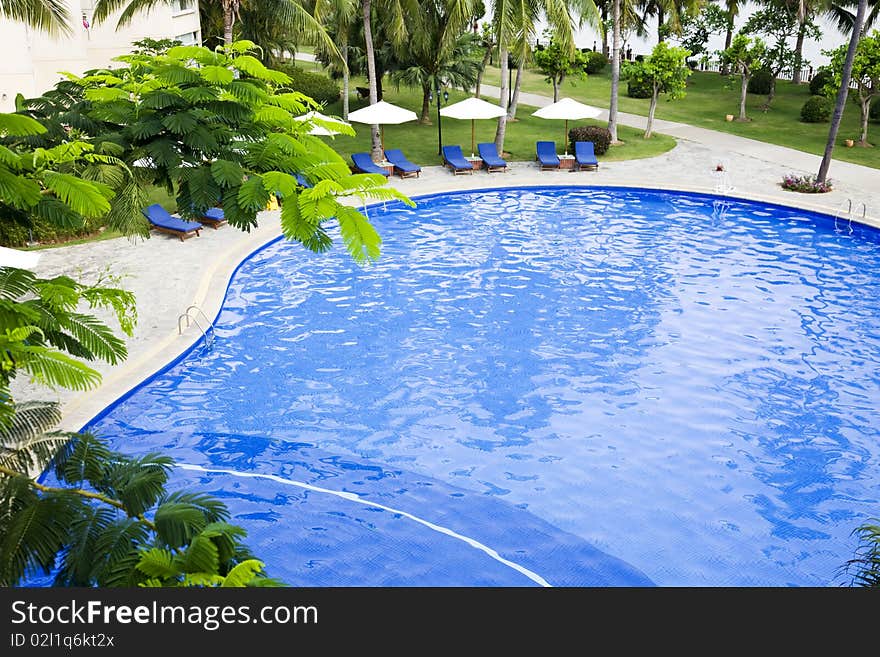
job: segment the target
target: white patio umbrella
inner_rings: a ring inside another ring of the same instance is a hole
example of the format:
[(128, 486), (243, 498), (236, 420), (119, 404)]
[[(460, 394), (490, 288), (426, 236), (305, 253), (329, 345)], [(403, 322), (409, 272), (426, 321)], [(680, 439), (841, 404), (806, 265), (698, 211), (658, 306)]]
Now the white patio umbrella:
[(341, 133), (339, 131), (327, 126), (326, 124), (344, 126), (348, 126), (349, 124), (335, 117), (327, 116), (316, 111), (311, 111), (306, 114), (294, 118), (298, 121), (309, 121), (316, 120), (322, 123), (320, 125), (315, 123), (309, 132), (310, 135), (325, 136), (332, 136)]
[(5, 267), (12, 267), (22, 269), (33, 269), (37, 264), (40, 258), (41, 254), (37, 252), (31, 252), (18, 250), (4, 247), (0, 247), (0, 266)]
[(564, 98), (554, 103), (541, 108), (533, 113), (533, 116), (546, 119), (565, 119), (565, 129), (563, 141), (565, 145), (565, 153), (567, 156), (568, 136), (568, 121), (590, 118), (595, 118), (602, 113), (601, 109), (581, 103), (578, 101), (568, 98)]
[(475, 146), (475, 120), (497, 118), (504, 114), (505, 110), (499, 106), (475, 97), (471, 97), (440, 109), (440, 115), (457, 119), (470, 119), (472, 126), (472, 157), (474, 156)]
[(378, 102), (350, 113), (347, 120), (370, 125), (379, 125), (381, 129), (382, 148), (384, 152), (384, 130), (383, 126), (386, 124), (398, 124), (410, 121), (417, 120), (418, 117), (415, 112), (399, 106), (383, 101)]

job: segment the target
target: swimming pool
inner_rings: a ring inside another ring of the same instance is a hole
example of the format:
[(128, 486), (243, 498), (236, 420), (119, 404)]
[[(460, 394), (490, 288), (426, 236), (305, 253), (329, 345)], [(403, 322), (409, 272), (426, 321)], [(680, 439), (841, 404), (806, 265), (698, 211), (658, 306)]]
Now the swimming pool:
[(880, 465), (880, 272), (880, 231), (801, 211), (704, 195), (631, 189), (570, 187), (481, 190), (420, 198), (415, 209), (396, 204), (368, 211), (384, 241), (381, 261), (361, 269), (341, 251), (316, 256), (282, 240), (269, 244), (240, 265), (229, 286), (211, 348), (200, 346), (107, 409), (87, 426), (129, 454), (162, 450), (180, 462), (173, 484), (200, 487), (223, 498), (272, 574), (295, 586), (644, 586), (825, 586), (839, 583), (839, 570), (856, 545), (851, 530), (877, 512)]

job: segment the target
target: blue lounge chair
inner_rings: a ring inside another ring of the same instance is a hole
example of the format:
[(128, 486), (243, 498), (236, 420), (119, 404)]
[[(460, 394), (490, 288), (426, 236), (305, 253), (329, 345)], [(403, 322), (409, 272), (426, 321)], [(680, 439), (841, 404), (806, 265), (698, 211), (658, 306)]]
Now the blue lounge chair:
[(499, 171), (503, 172), (507, 170), (507, 162), (499, 156), (496, 145), (493, 141), (488, 143), (479, 143), (477, 146), (478, 153), (484, 165), (488, 172)]
[(207, 210), (200, 216), (196, 219), (201, 223), (209, 225), (216, 229), (221, 225), (227, 222), (222, 208), (214, 207)]
[(594, 143), (591, 141), (578, 141), (574, 143), (575, 149), (575, 166), (577, 170), (584, 169), (582, 168), (598, 170), (598, 162), (594, 150)]
[(299, 185), (305, 188), (311, 188), (312, 186), (302, 173), (297, 172), (295, 175), (296, 180)]
[(470, 161), (464, 158), (460, 145), (454, 145), (450, 146), (442, 146), (444, 165), (452, 169), (454, 174), (465, 173), (473, 174), (473, 167)]
[(416, 165), (409, 161), (400, 149), (392, 149), (390, 150), (385, 150), (384, 153), (386, 160), (394, 165), (394, 171), (402, 178), (414, 176), (419, 177), (421, 170), (420, 166)]
[(540, 170), (560, 169), (560, 160), (557, 154), (554, 141), (538, 141), (536, 144), (536, 158), (539, 162)]
[(362, 173), (371, 173), (383, 175), (387, 177), (391, 174), (386, 169), (373, 162), (369, 153), (364, 152), (360, 153), (355, 153), (350, 156), (357, 170)]
[(181, 241), (193, 235), (200, 236), (200, 231), (203, 227), (201, 223), (188, 221), (184, 220), (177, 216), (171, 214), (159, 204), (153, 204), (141, 210), (152, 226), (151, 227), (161, 232), (164, 232), (178, 236)]

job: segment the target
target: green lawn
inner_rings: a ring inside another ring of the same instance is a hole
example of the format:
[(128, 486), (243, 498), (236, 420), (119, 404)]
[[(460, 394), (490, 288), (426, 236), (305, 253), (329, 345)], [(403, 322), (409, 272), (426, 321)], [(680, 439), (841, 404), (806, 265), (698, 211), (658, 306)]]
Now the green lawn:
[[(533, 109), (522, 105), (516, 122), (508, 123), (504, 146), (505, 158), (509, 161), (533, 161), (535, 157), (535, 143), (539, 140), (555, 140), (560, 154), (563, 148), (564, 122), (541, 119), (531, 116)], [(424, 166), (442, 164), (439, 153), (436, 103), (431, 106), (432, 124), (410, 123), (384, 126), (384, 142), (387, 148), (400, 148), (413, 163)], [(597, 158), (600, 162), (651, 157), (665, 152), (676, 146), (673, 138), (658, 134), (648, 141), (642, 138), (643, 131), (621, 126), (618, 136), (626, 143)], [(368, 151), (370, 147), (369, 126), (352, 122), (357, 133), (356, 137), (338, 136), (328, 138), (333, 148), (349, 161), (351, 153)], [(466, 156), (471, 152), (471, 122), (443, 117), (441, 129), (444, 145), (459, 144)], [(384, 100), (411, 109), (419, 114), (421, 110), (421, 93), (405, 88), (398, 90), (392, 86), (384, 89)], [(497, 120), (476, 120), (475, 127), (475, 143), (494, 141)], [(342, 108), (340, 101), (324, 109), (327, 114), (341, 115)], [(455, 90), (450, 92), (449, 104), (464, 99), (467, 95)], [(595, 121), (569, 121), (569, 129), (579, 125), (605, 125)], [(350, 112), (365, 106), (368, 102), (355, 99), (350, 102)], [(363, 79), (352, 79), (351, 88), (367, 84)]]
[[(830, 123), (804, 123), (799, 120), (801, 107), (810, 96), (808, 84), (797, 85), (781, 80), (777, 83), (777, 95), (768, 111), (764, 112), (760, 107), (766, 101), (766, 96), (749, 94), (747, 100), (747, 114), (752, 120), (748, 122), (726, 122), (725, 114), (739, 115), (739, 87), (738, 78), (732, 86), (727, 78), (711, 72), (696, 72), (690, 77), (686, 97), (677, 101), (665, 102), (662, 96), (655, 117), (734, 134), (819, 155), (823, 154)], [(859, 139), (859, 107), (850, 100), (846, 108), (834, 152), (834, 158), (880, 169), (880, 149), (855, 147), (847, 149), (842, 142), (848, 138)], [(591, 76), (584, 80), (563, 83), (560, 94), (603, 108), (608, 108), (610, 93), (610, 66), (600, 74)], [(650, 100), (629, 98), (626, 94), (626, 83), (622, 82), (619, 100), (619, 111), (646, 116)], [(552, 86), (537, 72), (527, 70), (523, 82), (522, 91), (552, 96)], [(500, 70), (488, 67), (485, 77), (486, 84), (498, 85), (500, 81)], [(880, 124), (873, 122), (869, 125), (869, 140), (880, 141)]]

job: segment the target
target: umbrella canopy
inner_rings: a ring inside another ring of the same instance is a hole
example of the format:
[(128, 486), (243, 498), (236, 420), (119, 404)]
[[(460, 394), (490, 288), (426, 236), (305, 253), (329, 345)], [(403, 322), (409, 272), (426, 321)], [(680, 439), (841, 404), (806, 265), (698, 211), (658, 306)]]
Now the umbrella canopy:
[(499, 106), (475, 97), (471, 97), (466, 99), (445, 107), (440, 110), (440, 115), (452, 118), (465, 120), (470, 119), (472, 124), (472, 157), (475, 150), (475, 120), (497, 118), (505, 114), (505, 110)]
[(333, 136), (341, 132), (323, 124), (335, 124), (341, 126), (348, 126), (348, 124), (338, 118), (327, 116), (315, 111), (311, 111), (306, 114), (294, 118), (299, 121), (310, 121), (315, 120), (319, 121), (323, 125), (314, 124), (309, 133), (310, 135), (325, 136)]
[[(416, 113), (405, 108), (383, 101), (378, 102), (350, 113), (347, 120), (365, 124), (383, 126), (386, 124), (398, 124), (419, 119)], [(384, 152), (384, 128), (382, 131), (382, 147)]]
[(41, 254), (34, 252), (21, 251), (16, 249), (12, 249), (4, 247), (0, 247), (0, 266), (5, 267), (12, 267), (22, 269), (32, 269), (36, 266)]
[(561, 119), (565, 120), (565, 129), (563, 141), (565, 145), (565, 152), (567, 155), (568, 137), (568, 121), (590, 118), (596, 118), (602, 113), (601, 109), (581, 103), (578, 101), (568, 98), (564, 98), (554, 103), (541, 108), (533, 113), (533, 116), (546, 119)]

